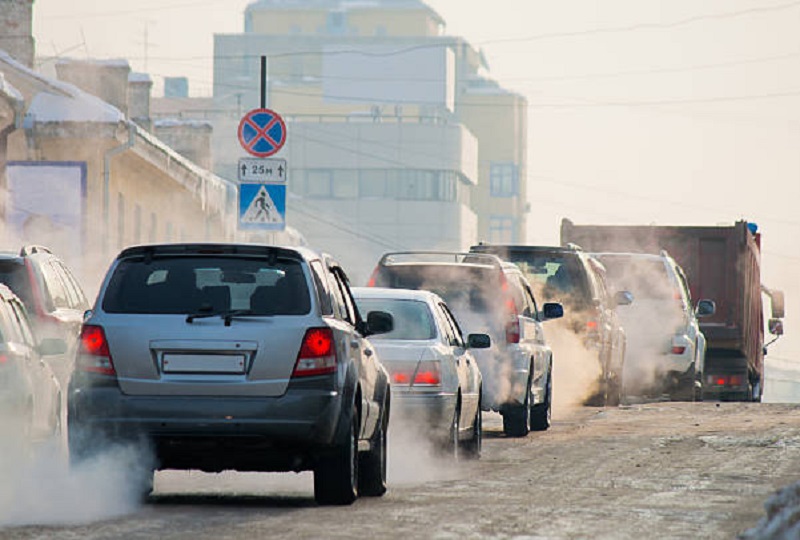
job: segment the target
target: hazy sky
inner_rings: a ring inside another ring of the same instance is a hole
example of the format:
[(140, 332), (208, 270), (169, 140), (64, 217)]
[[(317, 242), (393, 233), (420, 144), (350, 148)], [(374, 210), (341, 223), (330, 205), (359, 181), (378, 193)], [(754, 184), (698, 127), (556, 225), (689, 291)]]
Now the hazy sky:
[[(712, 225), (746, 218), (759, 224), (763, 233), (765, 284), (787, 290), (789, 314), (800, 299), (800, 150), (800, 1), (776, 0), (550, 0), (428, 0), (446, 20), (448, 33), (461, 35), (484, 49), (495, 79), (527, 96), (530, 104), (529, 179), (532, 208), (530, 240), (536, 243), (557, 243), (559, 220), (566, 215), (578, 223), (652, 223)], [(147, 67), (159, 86), (164, 75), (188, 75), (193, 94), (210, 94), (213, 33), (241, 32), (245, 0), (143, 0), (134, 4), (117, 0), (35, 0), (34, 28), (39, 55), (65, 54), (81, 57), (127, 57), (136, 71)], [(787, 338), (775, 354), (800, 360), (800, 339)], [(800, 326), (788, 318), (787, 332), (800, 332)]]

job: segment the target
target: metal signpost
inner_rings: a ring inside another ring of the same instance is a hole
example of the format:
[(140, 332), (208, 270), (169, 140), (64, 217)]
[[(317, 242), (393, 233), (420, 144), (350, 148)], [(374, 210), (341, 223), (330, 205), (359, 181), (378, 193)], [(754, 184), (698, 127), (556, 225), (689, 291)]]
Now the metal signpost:
[(261, 57), (261, 106), (246, 113), (240, 122), (238, 129), (238, 138), (241, 145), (253, 158), (239, 158), (237, 175), (240, 182), (239, 189), (239, 230), (284, 231), (286, 226), (286, 184), (288, 177), (288, 168), (286, 159), (268, 157), (278, 153), (286, 142), (287, 130), (285, 123), (278, 113), (266, 107), (266, 57)]

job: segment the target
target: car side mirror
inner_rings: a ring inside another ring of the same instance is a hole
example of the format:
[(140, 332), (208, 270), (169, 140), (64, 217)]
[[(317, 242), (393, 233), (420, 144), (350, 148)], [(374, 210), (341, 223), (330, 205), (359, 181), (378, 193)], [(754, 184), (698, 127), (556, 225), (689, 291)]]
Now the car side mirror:
[(41, 356), (49, 356), (62, 355), (66, 353), (68, 348), (65, 340), (57, 338), (43, 338), (39, 344), (38, 349)]
[(491, 347), (491, 339), (489, 335), (485, 334), (469, 334), (467, 340), (469, 350), (470, 349), (486, 349)]
[(713, 316), (716, 312), (716, 307), (715, 302), (711, 300), (703, 299), (698, 302), (696, 310), (696, 314), (697, 318)]
[(367, 316), (366, 334), (371, 335), (384, 334), (390, 332), (394, 329), (394, 323), (393, 316), (389, 313), (381, 311), (370, 311)]
[(615, 304), (618, 306), (628, 305), (632, 304), (634, 300), (634, 296), (631, 292), (627, 291), (618, 291), (615, 295)]
[(564, 314), (564, 310), (562, 304), (558, 303), (545, 303), (542, 311), (543, 321), (551, 320), (555, 319), (562, 318)]
[(776, 336), (782, 336), (784, 333), (783, 321), (780, 319), (774, 318), (769, 320), (768, 326), (769, 328), (769, 333)]
[(83, 314), (83, 322), (85, 322), (89, 320), (93, 314), (93, 312), (90, 308), (89, 310), (86, 310)]

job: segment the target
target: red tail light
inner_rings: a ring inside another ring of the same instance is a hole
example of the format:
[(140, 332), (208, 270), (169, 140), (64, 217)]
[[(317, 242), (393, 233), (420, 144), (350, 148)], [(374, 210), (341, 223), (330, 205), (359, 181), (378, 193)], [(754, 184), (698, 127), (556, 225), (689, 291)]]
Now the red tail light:
[(312, 328), (307, 331), (303, 340), (293, 373), (293, 377), (304, 377), (334, 373), (336, 369), (336, 360), (333, 333), (330, 328)]
[(373, 271), (369, 280), (368, 279), (367, 287), (376, 287), (377, 278), (379, 270), (377, 266)]
[(671, 351), (672, 354), (680, 355), (684, 353), (687, 347), (683, 346), (672, 346)]
[(716, 376), (709, 376), (709, 382), (717, 386), (733, 386), (735, 387), (742, 386), (743, 382), (743, 376), (739, 375), (720, 375)]
[(397, 371), (392, 374), (392, 378), (394, 383), (399, 384), (408, 384), (410, 381), (410, 374), (407, 372)]
[(587, 321), (586, 326), (587, 330), (591, 332), (596, 331), (598, 328), (598, 324), (596, 320), (591, 320)]
[(505, 332), (506, 342), (510, 344), (515, 344), (520, 342), (520, 328), (518, 311), (510, 294), (509, 289), (509, 285), (505, 275), (501, 273), (500, 276), (501, 289), (505, 298), (504, 307), (508, 321), (505, 327)]
[(520, 343), (520, 327), (518, 318), (515, 315), (513, 320), (509, 322), (506, 326), (505, 335), (506, 333), (506, 342), (510, 344)]
[(4, 354), (0, 354), (0, 365), (3, 365), (7, 363), (8, 361), (8, 356)]
[(413, 385), (418, 386), (437, 386), (441, 384), (441, 377), (440, 366), (438, 362), (427, 361), (420, 363), (414, 376), (414, 380)]
[(80, 346), (76, 362), (76, 369), (83, 371), (115, 376), (116, 372), (113, 364), (104, 330), (101, 326), (93, 325), (83, 325), (80, 337)]

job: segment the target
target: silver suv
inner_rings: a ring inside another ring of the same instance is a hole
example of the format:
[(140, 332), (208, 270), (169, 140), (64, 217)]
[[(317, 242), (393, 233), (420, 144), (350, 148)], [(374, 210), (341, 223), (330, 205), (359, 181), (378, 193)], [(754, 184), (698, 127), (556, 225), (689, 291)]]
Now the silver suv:
[(154, 452), (155, 464), (143, 467), (141, 491), (150, 492), (153, 469), (199, 469), (205, 471), (314, 471), (314, 496), (320, 504), (350, 504), (360, 495), (379, 496), (386, 491), (386, 451), (390, 393), (388, 376), (365, 336), (392, 330), (392, 316), (374, 311), (363, 321), (353, 300), (345, 273), (333, 259), (304, 249), (232, 244), (176, 244), (132, 247), (117, 256), (102, 286), (93, 310), (83, 326), (75, 371), (68, 392), (69, 446), (73, 463), (93, 456), (103, 439), (111, 443), (144, 441)]
[(496, 411), (502, 413), (504, 432), (510, 436), (525, 436), (530, 431), (548, 430), (551, 420), (552, 398), (552, 352), (544, 337), (542, 322), (561, 317), (564, 311), (560, 303), (549, 303), (539, 307), (529, 284), (518, 267), (489, 254), (442, 252), (400, 252), (385, 254), (379, 261), (368, 286), (430, 290), (443, 298), (467, 334), (489, 334), (491, 341), (491, 348), (473, 351), (482, 375), (481, 408), (486, 411)]
[(667, 394), (671, 399), (702, 400), (704, 362), (706, 351), (706, 340), (699, 327), (697, 318), (713, 315), (716, 309), (713, 300), (701, 300), (693, 307), (688, 283), (683, 270), (665, 250), (658, 255), (634, 253), (599, 253), (593, 254), (606, 268), (607, 278), (614, 287), (631, 292), (636, 300), (632, 304), (618, 307), (617, 313), (627, 335), (627, 350), (619, 371), (620, 387), (620, 399), (624, 401), (634, 396), (660, 397)]

